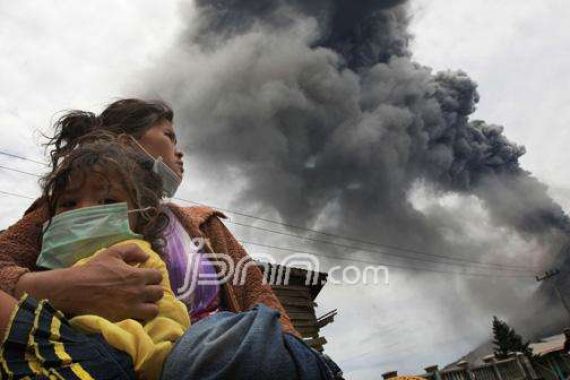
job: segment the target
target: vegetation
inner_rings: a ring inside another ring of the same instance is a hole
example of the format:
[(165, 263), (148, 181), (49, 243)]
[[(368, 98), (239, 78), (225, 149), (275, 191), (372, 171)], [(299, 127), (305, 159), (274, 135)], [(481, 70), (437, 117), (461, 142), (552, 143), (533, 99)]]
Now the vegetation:
[(505, 322), (494, 316), (492, 321), (494, 353), (497, 359), (504, 359), (508, 358), (510, 354), (520, 352), (527, 356), (529, 359), (533, 359), (534, 355), (532, 349), (529, 347), (530, 341), (523, 342), (523, 338), (518, 334)]

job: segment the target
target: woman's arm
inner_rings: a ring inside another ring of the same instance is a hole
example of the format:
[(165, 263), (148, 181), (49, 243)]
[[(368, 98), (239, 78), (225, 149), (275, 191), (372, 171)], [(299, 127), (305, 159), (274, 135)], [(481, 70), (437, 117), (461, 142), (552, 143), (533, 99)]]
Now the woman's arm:
[(148, 258), (148, 254), (144, 252), (136, 245), (127, 245), (119, 247), (107, 249), (83, 266), (24, 274), (16, 286), (17, 297), (26, 292), (37, 299), (48, 299), (53, 306), (69, 315), (95, 314), (112, 321), (116, 321), (129, 318), (145, 320), (155, 317), (158, 312), (158, 307), (155, 303), (163, 297), (163, 291), (160, 283), (163, 278), (161, 272), (155, 269), (136, 268), (128, 264), (144, 263)]
[(35, 267), (35, 263), (41, 247), (41, 237), (43, 224), (47, 218), (47, 213), (44, 208), (40, 208), (26, 215), (20, 220), (5, 231), (0, 236), (0, 289), (12, 296), (16, 296), (16, 285), (22, 276), (27, 273)]
[[(257, 265), (243, 265), (245, 260), (252, 260), (244, 249), (225, 226), (217, 216), (210, 216), (201, 226), (202, 231), (209, 240), (215, 252), (229, 254), (236, 264), (241, 262), (241, 267), (247, 268), (246, 271), (245, 283), (240, 283), (232, 286), (244, 310), (249, 310), (257, 304), (262, 303), (271, 308), (280, 312), (280, 321), (284, 332), (290, 333), (299, 337), (301, 336), (295, 329), (290, 319), (281, 303), (269, 285), (263, 282), (263, 276)], [(242, 274), (237, 274), (241, 279)]]
[(18, 298), (26, 292), (37, 299), (48, 299), (58, 309), (68, 314), (94, 313), (112, 320), (119, 320), (129, 318), (145, 319), (155, 316), (157, 312), (156, 302), (163, 296), (159, 284), (162, 277), (157, 270), (134, 268), (128, 264), (134, 262), (143, 262), (149, 257), (136, 246), (108, 252), (92, 263), (89, 270), (81, 268), (70, 268), (38, 272), (32, 272), (36, 270), (35, 263), (41, 249), (41, 237), (43, 224), (47, 219), (47, 210), (39, 205), (35, 210), (27, 214), (19, 221), (0, 234), (0, 289), (13, 297)]

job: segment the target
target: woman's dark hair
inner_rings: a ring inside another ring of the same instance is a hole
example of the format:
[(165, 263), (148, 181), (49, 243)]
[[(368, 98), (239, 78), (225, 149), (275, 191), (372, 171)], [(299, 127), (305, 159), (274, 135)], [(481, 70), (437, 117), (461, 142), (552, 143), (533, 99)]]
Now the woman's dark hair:
[[(47, 203), (50, 220), (55, 215), (60, 197), (72, 186), (81, 189), (87, 177), (96, 176), (98, 180), (109, 188), (111, 184), (111, 174), (120, 178), (119, 184), (115, 179), (114, 185), (122, 186), (136, 209), (149, 209), (137, 213), (137, 222), (132, 231), (141, 234), (159, 254), (163, 254), (164, 244), (163, 233), (168, 223), (168, 217), (160, 206), (160, 201), (164, 195), (161, 178), (152, 171), (152, 161), (134, 145), (131, 139), (124, 135), (119, 136), (103, 131), (96, 131), (76, 139), (75, 148), (64, 157), (51, 172), (42, 178), (41, 182), (43, 193), (42, 197)], [(73, 185), (69, 182), (73, 176)]]
[(116, 134), (128, 134), (138, 139), (149, 129), (161, 122), (166, 121), (173, 122), (173, 111), (167, 104), (161, 101), (150, 101), (131, 98), (116, 101), (107, 106), (102, 113), (98, 116), (91, 112), (77, 111), (69, 111), (59, 118), (54, 125), (54, 135), (46, 144), (50, 152), (53, 168), (57, 165), (58, 160), (65, 156), (75, 148), (79, 139), (91, 132), (98, 131), (104, 131)]

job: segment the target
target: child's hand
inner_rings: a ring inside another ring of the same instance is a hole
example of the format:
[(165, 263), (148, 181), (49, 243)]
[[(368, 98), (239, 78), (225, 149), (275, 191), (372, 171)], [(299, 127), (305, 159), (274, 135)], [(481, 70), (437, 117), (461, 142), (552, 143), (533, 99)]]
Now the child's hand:
[(57, 308), (65, 313), (73, 315), (96, 314), (112, 321), (117, 321), (130, 318), (140, 320), (146, 320), (155, 317), (158, 312), (156, 302), (162, 298), (163, 292), (160, 282), (162, 277), (159, 271), (154, 269), (140, 269), (131, 265), (145, 262), (148, 257), (137, 245), (127, 245), (104, 250), (83, 265), (70, 268), (25, 274), (18, 283), (18, 287), (36, 298), (47, 298)]

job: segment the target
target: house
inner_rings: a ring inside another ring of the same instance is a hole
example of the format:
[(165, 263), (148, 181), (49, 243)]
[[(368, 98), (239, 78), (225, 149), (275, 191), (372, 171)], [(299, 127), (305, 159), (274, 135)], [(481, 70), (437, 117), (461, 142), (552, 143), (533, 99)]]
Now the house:
[[(425, 368), (425, 373), (418, 376), (431, 380), (552, 380), (565, 380), (570, 374), (570, 357), (563, 349), (565, 338), (564, 334), (544, 338), (530, 344), (535, 357), (530, 359), (520, 353), (514, 353), (507, 358), (499, 360), (491, 354), (482, 357), (472, 358), (470, 362), (463, 360), (440, 370), (436, 364)], [(391, 372), (384, 375), (392, 376)]]
[(546, 380), (566, 379), (570, 374), (570, 356), (566, 353), (563, 350), (565, 339), (564, 334), (560, 334), (542, 339), (537, 342), (529, 344), (535, 354), (539, 358), (535, 361), (534, 366), (538, 376)]
[(326, 338), (320, 334), (322, 328), (333, 322), (337, 313), (336, 309), (322, 314), (318, 318), (316, 311), (317, 304), (315, 300), (327, 281), (327, 274), (325, 273), (290, 267), (258, 261), (257, 263), (264, 274), (266, 280), (270, 285), (283, 305), (288, 314), (291, 318), (294, 326), (308, 344), (322, 353), (323, 347), (327, 342)]

